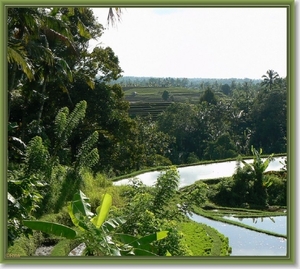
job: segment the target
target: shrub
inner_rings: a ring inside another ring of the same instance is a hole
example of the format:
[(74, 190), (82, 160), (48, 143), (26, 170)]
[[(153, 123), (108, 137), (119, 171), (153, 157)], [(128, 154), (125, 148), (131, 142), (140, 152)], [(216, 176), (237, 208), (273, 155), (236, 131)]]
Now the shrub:
[(33, 235), (29, 235), (27, 238), (25, 235), (21, 235), (17, 240), (15, 240), (14, 244), (8, 248), (7, 253), (9, 254), (13, 254), (23, 256), (33, 256), (37, 247), (38, 247), (41, 241), (41, 236), (39, 232), (34, 232)]
[(215, 185), (214, 189), (215, 190), (210, 193), (210, 196), (209, 196), (212, 201), (220, 205), (233, 206), (237, 205), (236, 204), (233, 191), (232, 192), (233, 185), (234, 187), (234, 182), (233, 178), (225, 178)]
[(109, 187), (113, 185), (113, 182), (111, 180), (107, 179), (108, 178), (104, 175), (100, 173), (97, 173), (95, 177), (96, 183), (99, 187), (104, 188)]
[(268, 189), (268, 201), (270, 205), (278, 205), (282, 206), (286, 205), (287, 201), (286, 202), (287, 196), (286, 198), (287, 192), (286, 179), (279, 177), (275, 175), (269, 174), (270, 175), (266, 175), (266, 176), (271, 183), (271, 184)]
[[(24, 162), (16, 169), (9, 171), (7, 180), (8, 182), (8, 243), (10, 246), (17, 237), (22, 233), (26, 233), (26, 229), (23, 228), (22, 219), (37, 217), (48, 212), (57, 212), (64, 206), (66, 201), (71, 200), (73, 193), (80, 187), (82, 180), (81, 171), (94, 165), (98, 162), (99, 158), (97, 148), (93, 148), (98, 139), (98, 134), (96, 131), (82, 143), (73, 166), (66, 168), (62, 165), (66, 160), (63, 151), (68, 151), (68, 141), (73, 131), (84, 117), (87, 104), (84, 100), (75, 105), (75, 108), (71, 114), (66, 107), (61, 109), (58, 113), (55, 119), (55, 142), (52, 146), (44, 141), (41, 137), (37, 136), (33, 137), (28, 144), (25, 153)], [(45, 188), (46, 184), (48, 188)]]
[(199, 162), (199, 159), (197, 155), (193, 152), (191, 154), (190, 152), (187, 158), (187, 161), (185, 161), (189, 164), (195, 163)]

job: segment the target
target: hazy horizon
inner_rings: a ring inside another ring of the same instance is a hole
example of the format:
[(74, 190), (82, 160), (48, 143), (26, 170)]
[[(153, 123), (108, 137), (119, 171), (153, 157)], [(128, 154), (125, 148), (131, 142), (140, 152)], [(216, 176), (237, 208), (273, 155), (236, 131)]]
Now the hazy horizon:
[(92, 41), (89, 46), (93, 47), (98, 44), (111, 47), (119, 59), (124, 76), (149, 77), (205, 78), (239, 78), (260, 79), (270, 69), (276, 71), (280, 77), (286, 77), (287, 71), (287, 11), (284, 7), (224, 8), (124, 8), (121, 17), (121, 21), (114, 26), (107, 27), (107, 20), (108, 8), (93, 8), (94, 13), (100, 23), (107, 28), (101, 38), (97, 41)]

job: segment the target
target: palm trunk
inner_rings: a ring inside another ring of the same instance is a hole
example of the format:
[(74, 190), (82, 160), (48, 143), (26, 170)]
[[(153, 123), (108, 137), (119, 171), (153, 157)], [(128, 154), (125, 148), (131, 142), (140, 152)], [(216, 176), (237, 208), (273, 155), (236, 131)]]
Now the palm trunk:
[(8, 119), (7, 119), (9, 123), (10, 113), (10, 107), (12, 95), (13, 87), (14, 89), (16, 75), (17, 69), (17, 65), (15, 62), (13, 65), (12, 71), (12, 75), (10, 79), (11, 79), (10, 84), (8, 90)]
[(71, 105), (73, 106), (73, 104), (69, 91), (67, 91), (68, 98)]
[(47, 77), (48, 76), (45, 76), (43, 85), (41, 95), (41, 105), (39, 111), (38, 110), (37, 124), (36, 129), (37, 127), (37, 131), (38, 135), (40, 133), (39, 128), (40, 124), (43, 111), (44, 107), (45, 99), (46, 87), (47, 81), (46, 83)]
[[(26, 132), (25, 131), (27, 127), (27, 117), (28, 117), (27, 113), (24, 112), (26, 111), (24, 111), (22, 115), (22, 121), (21, 136), (22, 141), (25, 141), (25, 136)], [(24, 106), (25, 110), (28, 106), (29, 100), (28, 102), (28, 97), (26, 94), (24, 97)]]

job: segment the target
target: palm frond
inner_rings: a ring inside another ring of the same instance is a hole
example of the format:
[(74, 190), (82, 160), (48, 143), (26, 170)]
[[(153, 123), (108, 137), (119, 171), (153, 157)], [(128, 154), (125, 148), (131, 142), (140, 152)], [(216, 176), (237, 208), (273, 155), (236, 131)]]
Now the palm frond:
[(77, 25), (79, 30), (79, 34), (83, 37), (89, 39), (91, 38), (91, 36), (88, 30), (85, 25), (84, 25), (80, 19), (79, 18)]
[(114, 26), (116, 22), (116, 21), (120, 21), (121, 20), (122, 10), (121, 8), (116, 7), (114, 8), (109, 8), (108, 16), (107, 17), (107, 22), (109, 26), (110, 22), (112, 26)]
[(55, 61), (57, 70), (58, 70), (67, 76), (70, 82), (71, 81), (72, 83), (73, 79), (73, 75), (71, 70), (67, 62), (63, 59), (59, 57), (55, 57)]
[(77, 51), (72, 42), (69, 38), (52, 29), (46, 28), (43, 29), (43, 30), (48, 40), (57, 41), (57, 40), (63, 43), (68, 47), (70, 48), (73, 54), (77, 55)]
[(70, 30), (68, 23), (67, 23), (59, 18), (59, 20), (57, 17), (49, 15), (44, 15), (43, 18), (43, 25), (40, 27), (43, 29), (50, 29), (54, 30), (67, 38), (72, 42), (73, 42), (73, 36)]
[(27, 45), (27, 50), (30, 57), (34, 59), (38, 62), (43, 62), (47, 64), (49, 66), (53, 66), (54, 62), (54, 55), (52, 51), (48, 48), (44, 46), (41, 44), (39, 44), (34, 41), (30, 41)]
[(15, 63), (20, 66), (23, 71), (26, 75), (30, 81), (34, 79), (34, 72), (33, 67), (29, 59), (27, 58), (26, 53), (24, 49), (21, 45), (17, 46), (12, 46), (10, 43), (7, 48), (7, 59), (9, 63)]

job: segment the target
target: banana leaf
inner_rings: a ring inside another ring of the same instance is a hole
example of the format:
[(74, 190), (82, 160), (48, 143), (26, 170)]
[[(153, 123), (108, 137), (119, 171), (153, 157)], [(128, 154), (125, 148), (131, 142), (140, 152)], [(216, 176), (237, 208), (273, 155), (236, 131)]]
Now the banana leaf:
[(110, 194), (106, 193), (105, 193), (102, 199), (101, 205), (96, 209), (97, 215), (91, 219), (92, 223), (98, 228), (100, 228), (102, 224), (103, 224), (107, 217), (111, 206), (112, 204), (112, 197)]
[(77, 213), (84, 215), (82, 216), (92, 217), (93, 215), (93, 214), (90, 209), (89, 198), (81, 191), (78, 192), (73, 195), (73, 199), (71, 203), (71, 208), (74, 215), (79, 214)]
[(51, 234), (64, 237), (67, 239), (74, 239), (77, 235), (76, 231), (64, 225), (49, 222), (39, 221), (24, 220), (23, 223), (23, 224), (29, 228), (34, 230), (38, 230), (48, 234)]

